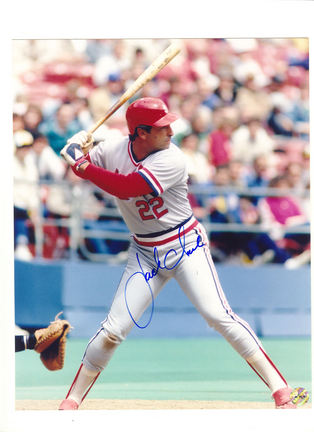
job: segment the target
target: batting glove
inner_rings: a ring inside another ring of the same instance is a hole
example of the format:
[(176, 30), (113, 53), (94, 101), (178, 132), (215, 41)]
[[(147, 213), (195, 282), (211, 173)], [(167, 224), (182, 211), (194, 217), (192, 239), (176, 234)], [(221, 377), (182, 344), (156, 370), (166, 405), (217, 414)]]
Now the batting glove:
[(66, 142), (69, 143), (74, 143), (79, 144), (84, 154), (87, 154), (92, 147), (93, 145), (94, 139), (91, 133), (89, 133), (83, 130), (77, 133)]
[(86, 161), (85, 156), (81, 149), (80, 145), (78, 143), (68, 142), (61, 151), (60, 153), (69, 165), (74, 166), (77, 171), (79, 167), (79, 166), (85, 162)]
[(62, 149), (60, 153), (68, 163), (72, 166), (76, 165), (75, 168), (78, 169), (80, 165), (79, 161), (82, 159), (81, 163), (85, 162), (82, 158), (87, 154), (93, 144), (93, 138), (92, 134), (88, 133), (85, 131), (80, 131), (71, 137), (67, 142), (66, 146)]

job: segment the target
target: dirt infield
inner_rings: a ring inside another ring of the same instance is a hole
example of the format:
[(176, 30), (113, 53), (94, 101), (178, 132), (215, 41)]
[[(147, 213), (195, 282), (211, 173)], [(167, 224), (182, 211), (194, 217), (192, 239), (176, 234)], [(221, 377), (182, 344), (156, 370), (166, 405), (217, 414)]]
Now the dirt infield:
[[(173, 410), (181, 409), (185, 410), (194, 409), (192, 410), (206, 409), (273, 409), (275, 405), (271, 402), (249, 402), (243, 401), (239, 402), (211, 401), (185, 401), (169, 400), (165, 401), (155, 400), (117, 400), (91, 399), (83, 402), (79, 410)], [(57, 410), (61, 400), (16, 400), (16, 410)], [(311, 404), (307, 404), (301, 409), (311, 408)]]

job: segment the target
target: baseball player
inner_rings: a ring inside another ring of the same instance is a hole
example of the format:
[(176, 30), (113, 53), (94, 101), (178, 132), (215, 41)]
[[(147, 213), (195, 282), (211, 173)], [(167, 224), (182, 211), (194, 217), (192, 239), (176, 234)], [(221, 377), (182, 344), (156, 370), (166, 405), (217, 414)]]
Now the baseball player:
[[(77, 410), (101, 372), (107, 365), (119, 344), (125, 339), (134, 325), (145, 329), (152, 317), (155, 299), (169, 278), (175, 278), (184, 292), (210, 326), (220, 333), (245, 360), (269, 388), (277, 408), (296, 408), (299, 403), (303, 403), (308, 396), (304, 388), (295, 393), (266, 353), (259, 340), (249, 325), (232, 311), (222, 289), (211, 257), (207, 235), (204, 228), (193, 215), (187, 196), (187, 183), (188, 177), (185, 159), (181, 151), (171, 140), (173, 133), (171, 125), (178, 117), (168, 111), (167, 107), (160, 99), (147, 97), (136, 100), (128, 108), (125, 115), (130, 135), (116, 142), (102, 142), (93, 147), (91, 136), (84, 131), (75, 134), (60, 152), (77, 175), (92, 182), (99, 187), (116, 197), (119, 209), (132, 235), (128, 261), (109, 312), (98, 331), (88, 343), (81, 364), (67, 395), (60, 405), (59, 410)], [(140, 325), (139, 321), (144, 311), (149, 308), (151, 312), (148, 322)], [(92, 146), (87, 155), (82, 152), (82, 147)]]

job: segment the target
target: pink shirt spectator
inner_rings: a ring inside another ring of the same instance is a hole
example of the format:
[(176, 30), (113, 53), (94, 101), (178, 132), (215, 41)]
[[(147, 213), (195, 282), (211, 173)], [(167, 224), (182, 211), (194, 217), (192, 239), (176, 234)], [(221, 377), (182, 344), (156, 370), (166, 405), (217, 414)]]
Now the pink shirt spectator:
[(209, 137), (209, 159), (212, 165), (216, 166), (228, 164), (230, 161), (231, 150), (230, 145), (230, 141), (229, 136), (220, 130), (216, 130), (211, 133)]
[(291, 197), (267, 197), (265, 200), (268, 205), (271, 212), (276, 221), (283, 225), (288, 224), (288, 220), (292, 217), (299, 216), (303, 215), (303, 213), (298, 205), (295, 200)]
[[(283, 228), (288, 227), (296, 226), (308, 223), (309, 221), (302, 207), (294, 197), (290, 196), (272, 196), (261, 199), (259, 205), (262, 222), (265, 228), (270, 230), (272, 238), (278, 240), (284, 236)], [(269, 187), (272, 188), (284, 189), (288, 190), (289, 186), (285, 176), (278, 176), (269, 181)]]

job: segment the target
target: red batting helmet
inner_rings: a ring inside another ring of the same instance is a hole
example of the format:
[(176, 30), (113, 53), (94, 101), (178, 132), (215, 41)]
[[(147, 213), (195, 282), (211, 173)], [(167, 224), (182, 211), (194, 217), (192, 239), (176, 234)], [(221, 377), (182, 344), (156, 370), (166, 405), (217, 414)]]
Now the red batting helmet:
[(166, 126), (178, 119), (177, 115), (173, 113), (169, 113), (167, 107), (164, 102), (160, 99), (151, 97), (144, 97), (133, 102), (128, 108), (126, 112), (126, 118), (129, 130), (131, 135), (133, 135), (137, 126), (144, 125), (157, 127), (161, 127)]

